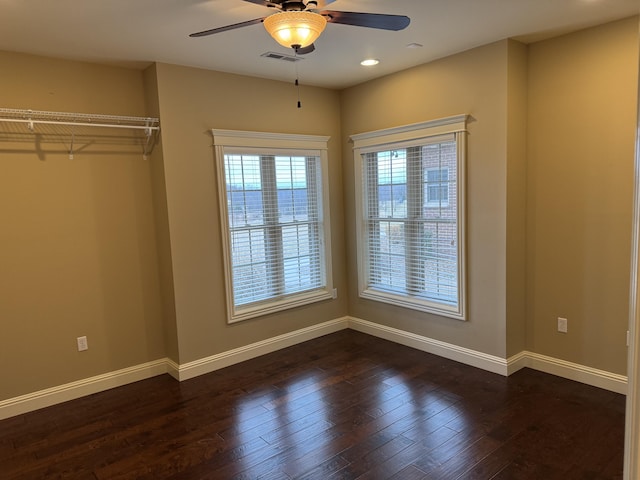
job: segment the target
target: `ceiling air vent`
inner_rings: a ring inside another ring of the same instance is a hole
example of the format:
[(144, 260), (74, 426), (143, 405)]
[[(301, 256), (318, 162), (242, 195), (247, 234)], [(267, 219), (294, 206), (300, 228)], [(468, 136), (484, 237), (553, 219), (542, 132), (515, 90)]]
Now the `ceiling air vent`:
[(291, 55), (283, 54), (275, 52), (266, 52), (260, 55), (262, 57), (289, 62), (296, 62), (302, 60), (302, 58)]

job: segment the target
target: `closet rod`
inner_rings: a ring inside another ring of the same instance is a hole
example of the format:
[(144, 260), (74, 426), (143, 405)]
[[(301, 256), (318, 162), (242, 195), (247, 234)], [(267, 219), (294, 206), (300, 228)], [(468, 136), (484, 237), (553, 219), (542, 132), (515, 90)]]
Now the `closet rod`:
[(69, 126), (81, 126), (96, 127), (119, 128), (136, 129), (151, 130), (155, 131), (161, 128), (158, 126), (126, 125), (118, 124), (110, 124), (86, 122), (51, 121), (43, 120), (13, 119), (7, 118), (0, 118), (0, 122), (25, 123), (33, 125), (38, 124), (49, 124)]

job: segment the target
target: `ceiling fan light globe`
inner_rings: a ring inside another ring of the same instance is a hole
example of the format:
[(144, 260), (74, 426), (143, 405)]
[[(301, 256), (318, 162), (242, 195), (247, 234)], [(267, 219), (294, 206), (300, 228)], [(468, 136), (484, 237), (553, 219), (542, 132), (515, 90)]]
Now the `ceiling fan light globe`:
[(295, 45), (299, 48), (303, 48), (313, 44), (323, 31), (326, 26), (326, 19), (321, 15), (313, 12), (305, 11), (284, 11), (266, 17), (263, 22), (266, 30), (279, 44), (290, 49)]
[(274, 32), (277, 37), (277, 41), (281, 44), (286, 46), (290, 44), (291, 42), (292, 34), (291, 36), (291, 31), (287, 29), (282, 29)]

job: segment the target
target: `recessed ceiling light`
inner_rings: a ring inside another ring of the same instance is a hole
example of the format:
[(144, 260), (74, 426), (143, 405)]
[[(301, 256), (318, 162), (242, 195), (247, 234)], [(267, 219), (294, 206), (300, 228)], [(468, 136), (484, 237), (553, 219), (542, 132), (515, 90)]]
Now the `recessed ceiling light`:
[(406, 45), (406, 48), (410, 48), (412, 49), (419, 48), (423, 47), (423, 45), (418, 43), (413, 42)]
[(362, 61), (359, 63), (363, 66), (373, 66), (379, 64), (379, 60), (375, 59), (367, 59)]

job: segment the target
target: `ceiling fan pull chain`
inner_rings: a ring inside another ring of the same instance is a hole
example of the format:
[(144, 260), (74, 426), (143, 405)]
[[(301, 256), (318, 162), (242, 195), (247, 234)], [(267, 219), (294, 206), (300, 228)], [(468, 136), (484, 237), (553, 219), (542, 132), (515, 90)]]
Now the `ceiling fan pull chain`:
[(294, 47), (294, 49), (296, 60), (294, 63), (295, 65), (295, 71), (296, 75), (295, 84), (297, 92), (297, 108), (300, 109), (301, 107), (300, 95), (299, 76), (297, 61), (298, 53), (298, 49)]

